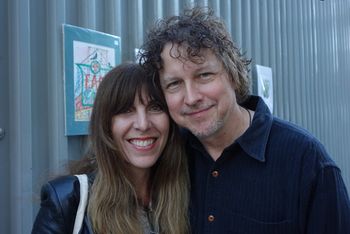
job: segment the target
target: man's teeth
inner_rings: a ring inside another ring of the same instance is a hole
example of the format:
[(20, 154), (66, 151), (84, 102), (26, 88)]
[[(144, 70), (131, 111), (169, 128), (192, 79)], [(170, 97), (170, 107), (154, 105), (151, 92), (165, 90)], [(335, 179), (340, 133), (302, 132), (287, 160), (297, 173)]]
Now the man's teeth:
[(154, 143), (155, 139), (150, 139), (146, 140), (132, 140), (129, 142), (137, 146), (141, 147), (145, 147), (150, 145)]

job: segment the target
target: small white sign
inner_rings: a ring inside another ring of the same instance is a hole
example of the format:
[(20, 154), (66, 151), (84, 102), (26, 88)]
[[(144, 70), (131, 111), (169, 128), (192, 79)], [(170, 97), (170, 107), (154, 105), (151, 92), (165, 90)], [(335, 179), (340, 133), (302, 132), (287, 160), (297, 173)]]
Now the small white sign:
[(256, 65), (257, 83), (257, 87), (258, 95), (263, 98), (263, 99), (269, 108), (272, 114), (273, 112), (273, 84), (272, 73), (272, 69), (269, 67), (258, 65)]

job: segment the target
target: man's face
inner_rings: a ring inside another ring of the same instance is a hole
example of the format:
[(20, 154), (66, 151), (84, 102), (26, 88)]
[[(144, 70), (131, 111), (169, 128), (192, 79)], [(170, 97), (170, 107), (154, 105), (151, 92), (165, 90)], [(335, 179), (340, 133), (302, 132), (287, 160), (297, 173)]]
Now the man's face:
[(182, 57), (178, 60), (179, 52), (184, 56), (186, 47), (179, 47), (168, 42), (165, 46), (161, 54), (163, 65), (163, 69), (159, 71), (161, 84), (171, 116), (177, 124), (190, 130), (196, 136), (201, 139), (205, 139), (216, 136), (218, 134), (225, 132), (225, 128), (232, 124), (234, 109), (237, 105), (233, 85), (229, 78), (228, 74), (222, 64), (211, 50), (205, 48), (201, 52), (201, 57), (196, 58), (201, 63), (196, 63), (192, 62), (188, 59)]

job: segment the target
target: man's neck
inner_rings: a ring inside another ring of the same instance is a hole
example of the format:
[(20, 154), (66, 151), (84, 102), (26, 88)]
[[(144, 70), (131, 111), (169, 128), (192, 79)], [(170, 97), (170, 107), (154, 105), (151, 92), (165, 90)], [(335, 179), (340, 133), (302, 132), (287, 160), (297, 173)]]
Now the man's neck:
[(205, 138), (199, 139), (202, 144), (203, 144), (207, 151), (213, 159), (215, 161), (220, 157), (224, 149), (230, 145), (237, 139), (246, 131), (250, 124), (250, 118), (247, 110), (242, 107), (240, 107), (233, 111), (231, 119), (227, 119), (225, 125), (221, 127), (219, 131), (214, 134), (210, 136)]

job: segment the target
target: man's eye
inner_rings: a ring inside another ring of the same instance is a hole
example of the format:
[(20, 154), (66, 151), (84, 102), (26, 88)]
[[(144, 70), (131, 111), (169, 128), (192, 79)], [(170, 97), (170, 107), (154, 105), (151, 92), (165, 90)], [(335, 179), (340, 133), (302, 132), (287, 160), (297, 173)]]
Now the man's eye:
[(171, 82), (166, 85), (166, 89), (171, 91), (172, 90), (176, 90), (181, 84), (181, 82), (179, 81), (175, 81)]
[(210, 78), (213, 74), (214, 73), (206, 72), (204, 73), (202, 73), (198, 76), (202, 79), (210, 79)]

